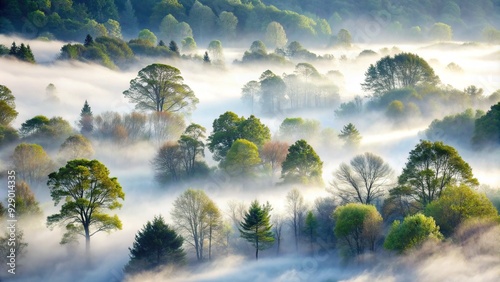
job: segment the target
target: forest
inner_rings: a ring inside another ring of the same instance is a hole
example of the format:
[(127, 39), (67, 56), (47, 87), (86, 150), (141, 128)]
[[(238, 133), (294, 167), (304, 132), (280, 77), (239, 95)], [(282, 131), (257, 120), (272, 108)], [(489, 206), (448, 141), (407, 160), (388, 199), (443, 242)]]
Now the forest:
[(500, 268), (500, 0), (467, 1), (457, 0), (424, 1), (262, 0), (96, 0), (0, 0), (0, 231), (1, 281), (453, 281), (498, 281)]

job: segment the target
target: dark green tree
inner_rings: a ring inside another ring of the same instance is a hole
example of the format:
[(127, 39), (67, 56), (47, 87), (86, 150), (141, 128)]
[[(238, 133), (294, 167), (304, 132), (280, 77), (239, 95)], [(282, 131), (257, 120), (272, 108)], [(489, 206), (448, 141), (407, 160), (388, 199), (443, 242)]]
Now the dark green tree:
[(213, 130), (211, 134), (208, 138), (208, 146), (209, 150), (213, 153), (213, 157), (215, 161), (220, 161), (224, 159), (228, 151), (231, 147), (234, 141), (235, 141), (240, 137), (238, 129), (239, 124), (244, 120), (244, 117), (239, 117), (235, 113), (231, 112), (226, 112), (218, 117), (220, 118), (215, 119), (213, 123)]
[(500, 102), (490, 107), (489, 111), (486, 114), (475, 121), (474, 134), (472, 140), (473, 145), (479, 148), (485, 147), (489, 145), (494, 146), (498, 146), (500, 143)]
[(312, 211), (309, 211), (306, 216), (304, 230), (307, 235), (309, 238), (311, 248), (311, 252), (315, 251), (314, 250), (314, 244), (315, 238), (317, 234), (318, 222), (316, 217)]
[(176, 231), (167, 224), (165, 222), (162, 216), (155, 216), (152, 221), (149, 221), (136, 233), (132, 248), (129, 248), (130, 254), (130, 260), (125, 267), (125, 273), (131, 273), (152, 270), (161, 266), (170, 265), (181, 265), (185, 263), (185, 253), (182, 247), (184, 241), (182, 237), (176, 233)]
[(239, 229), (241, 237), (249, 242), (254, 246), (256, 251), (255, 256), (257, 261), (258, 259), (259, 250), (264, 250), (271, 247), (274, 243), (275, 238), (272, 232), (272, 225), (270, 222), (270, 215), (271, 207), (269, 203), (261, 206), (257, 200), (254, 200), (251, 204), (249, 210), (245, 213), (244, 218), (240, 225)]
[(91, 108), (88, 103), (86, 99), (85, 102), (80, 114), (80, 118), (79, 123), (80, 131), (83, 135), (87, 136), (91, 134), (93, 132), (94, 126), (94, 119), (93, 114)]
[(169, 46), (169, 50), (173, 52), (178, 56), (180, 56), (180, 51), (178, 46), (176, 42), (172, 40), (171, 42), (170, 40)]
[(441, 142), (433, 142), (422, 140), (409, 154), (408, 161), (403, 169), (402, 173), (398, 178), (399, 190), (403, 191), (410, 197), (419, 202), (423, 208), (434, 200), (440, 197), (444, 188), (449, 185), (456, 185), (460, 184), (477, 185), (478, 181), (473, 175), (472, 170), (468, 163), (463, 160), (459, 154), (453, 147), (446, 145)]
[(77, 235), (81, 235), (85, 237), (86, 241), (86, 248), (87, 258), (90, 254), (90, 238), (97, 233), (103, 231), (121, 230), (122, 226), (122, 222), (117, 215), (111, 216), (105, 212), (114, 210), (122, 206), (119, 200), (124, 200), (125, 195), (120, 185), (115, 177), (109, 177), (109, 171), (106, 166), (96, 160), (91, 160), (80, 159), (70, 161), (56, 172), (49, 173), (49, 179), (47, 183), (52, 198), (56, 207), (62, 201), (64, 202), (60, 209), (59, 213), (51, 215), (47, 219), (47, 226), (61, 225), (65, 227), (66, 231), (61, 241), (62, 245), (76, 240)]
[(322, 176), (322, 169), (323, 163), (312, 147), (303, 139), (297, 141), (289, 147), (287, 156), (285, 160), (282, 164), (282, 177), (285, 183), (321, 184), (323, 183)]
[(205, 51), (203, 58), (203, 62), (206, 64), (211, 64), (211, 60), (207, 51)]
[(184, 112), (188, 113), (195, 108), (195, 106), (199, 101), (189, 86), (183, 83), (183, 79), (178, 69), (169, 65), (159, 64), (152, 64), (139, 71), (137, 78), (131, 80), (129, 89), (122, 93), (132, 102), (136, 104), (136, 108), (140, 110), (152, 110), (158, 112)]
[(443, 239), (443, 235), (440, 233), (439, 228), (432, 217), (427, 217), (420, 213), (405, 217), (402, 223), (398, 220), (394, 221), (384, 242), (384, 248), (400, 252), (400, 253), (420, 245), (428, 239), (432, 239), (439, 240)]
[(93, 45), (94, 41), (93, 37), (89, 34), (87, 34), (85, 39), (84, 42), (84, 46), (87, 47), (91, 47), (89, 46)]
[(361, 85), (364, 90), (372, 92), (377, 96), (385, 92), (401, 88), (414, 87), (421, 85), (436, 85), (440, 82), (439, 77), (435, 75), (434, 71), (425, 60), (417, 55), (410, 53), (400, 53), (392, 58), (387, 56), (377, 61), (375, 65), (371, 64), (365, 74), (365, 81)]

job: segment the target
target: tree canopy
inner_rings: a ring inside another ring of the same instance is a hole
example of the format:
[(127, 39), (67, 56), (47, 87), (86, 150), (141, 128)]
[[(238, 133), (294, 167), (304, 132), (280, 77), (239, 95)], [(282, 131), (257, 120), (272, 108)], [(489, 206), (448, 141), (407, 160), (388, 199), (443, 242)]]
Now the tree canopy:
[(479, 118), (475, 121), (474, 133), (472, 139), (474, 145), (479, 148), (485, 147), (489, 145), (496, 145), (500, 144), (500, 102), (490, 107), (492, 108), (483, 116)]
[(433, 142), (422, 140), (409, 154), (408, 161), (398, 179), (399, 186), (406, 194), (420, 203), (423, 207), (440, 197), (443, 189), (449, 185), (465, 183), (463, 184), (477, 185), (478, 181), (473, 175), (472, 170), (468, 163), (464, 161), (454, 148), (438, 141)]
[(140, 110), (150, 110), (158, 112), (183, 112), (190, 113), (198, 102), (198, 100), (189, 86), (183, 83), (183, 79), (178, 69), (169, 65), (159, 64), (152, 64), (139, 71), (138, 75), (135, 79), (131, 80), (129, 89), (122, 93), (132, 102), (136, 104), (136, 108)]
[(256, 171), (256, 166), (260, 164), (261, 160), (259, 156), (259, 152), (257, 146), (253, 143), (245, 139), (237, 139), (232, 145), (227, 154), (225, 159), (221, 162), (220, 166), (232, 177), (248, 177), (254, 175)]
[(366, 91), (372, 92), (376, 95), (379, 95), (385, 92), (401, 88), (414, 87), (421, 85), (436, 85), (440, 82), (438, 77), (426, 61), (417, 55), (410, 53), (400, 53), (393, 57), (387, 56), (377, 61), (375, 65), (371, 64), (365, 74), (365, 80), (361, 87)]
[(57, 171), (49, 174), (49, 179), (47, 183), (55, 206), (59, 205), (62, 200), (63, 203), (58, 213), (52, 215), (47, 218), (47, 224), (50, 228), (55, 225), (61, 225), (65, 227), (66, 231), (61, 241), (61, 245), (76, 240), (77, 235), (85, 236), (87, 255), (89, 255), (90, 247), (90, 238), (97, 233), (103, 231), (121, 230), (123, 224), (116, 214), (112, 216), (106, 213), (122, 207), (120, 200), (124, 200), (125, 195), (116, 177), (110, 177), (108, 168), (98, 161), (94, 160), (77, 159), (70, 161), (64, 166)]
[(322, 176), (322, 169), (323, 163), (312, 147), (303, 139), (297, 141), (289, 147), (287, 156), (285, 160), (282, 164), (282, 177), (285, 183), (321, 184), (323, 183)]

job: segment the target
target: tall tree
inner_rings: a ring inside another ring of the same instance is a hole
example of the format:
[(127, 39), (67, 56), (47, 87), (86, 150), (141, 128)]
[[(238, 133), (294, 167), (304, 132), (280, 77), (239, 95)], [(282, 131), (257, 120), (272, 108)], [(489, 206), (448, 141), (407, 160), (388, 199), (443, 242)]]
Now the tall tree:
[[(217, 221), (214, 219), (218, 209), (215, 203), (207, 196), (203, 190), (198, 190), (188, 189), (177, 198), (173, 203), (174, 208), (171, 213), (174, 223), (176, 227), (190, 245), (194, 247), (198, 262), (204, 259), (204, 242), (210, 234), (210, 230), (213, 230), (216, 226)], [(211, 238), (209, 243), (211, 245)]]
[(350, 165), (342, 163), (334, 174), (334, 178), (332, 185), (338, 192), (338, 194), (345, 203), (354, 202), (358, 202), (364, 204), (375, 204), (376, 201), (383, 196), (389, 186), (392, 185), (391, 177), (393, 173), (389, 165), (380, 157), (372, 153), (368, 152), (357, 156), (350, 161)]
[(254, 113), (254, 105), (257, 98), (257, 96), (260, 91), (260, 85), (258, 81), (252, 80), (245, 84), (243, 88), (242, 89), (242, 100), (247, 101), (250, 103), (251, 107), (251, 112), (253, 116)]
[(158, 112), (189, 112), (195, 108), (198, 100), (189, 86), (183, 83), (183, 79), (178, 69), (169, 65), (159, 64), (152, 64), (139, 71), (138, 75), (135, 79), (131, 80), (129, 89), (122, 93), (132, 102), (136, 104), (136, 108), (140, 110), (152, 110)]
[(47, 183), (55, 206), (59, 205), (62, 200), (64, 202), (61, 207), (59, 213), (51, 215), (47, 219), (47, 226), (61, 225), (65, 227), (66, 231), (61, 241), (61, 245), (76, 240), (76, 235), (83, 235), (86, 240), (86, 251), (88, 259), (90, 254), (90, 238), (97, 233), (103, 231), (121, 230), (123, 224), (116, 214), (112, 216), (106, 213), (121, 207), (120, 199), (124, 201), (125, 195), (116, 177), (109, 177), (109, 171), (105, 165), (96, 160), (89, 160), (80, 159), (70, 161), (56, 172), (49, 173), (49, 179)]
[(256, 200), (251, 203), (249, 210), (245, 213), (244, 220), (240, 224), (239, 230), (241, 234), (239, 235), (249, 242), (254, 246), (256, 251), (255, 256), (257, 261), (258, 259), (259, 250), (263, 250), (268, 248), (272, 246), (274, 242), (274, 236), (272, 232), (272, 225), (270, 222), (270, 215), (271, 207), (269, 203), (261, 206), (257, 200)]
[(314, 250), (314, 240), (317, 233), (318, 222), (315, 215), (314, 215), (312, 211), (309, 211), (306, 216), (304, 230), (307, 235), (309, 238), (311, 250), (312, 253)]
[(91, 134), (94, 128), (94, 121), (93, 114), (91, 108), (88, 103), (86, 99), (85, 102), (80, 114), (80, 118), (79, 123), (80, 131), (83, 135), (87, 136)]
[(275, 141), (270, 141), (265, 143), (262, 148), (260, 153), (261, 159), (262, 157), (263, 162), (269, 165), (271, 170), (271, 176), (275, 177), (274, 176), (281, 168), (282, 164), (285, 160), (288, 152), (289, 144), (285, 142)]
[(319, 184), (323, 183), (322, 176), (322, 169), (323, 163), (312, 147), (304, 140), (299, 140), (290, 146), (285, 160), (282, 164), (282, 177), (285, 183)]
[(165, 222), (162, 216), (155, 216), (152, 221), (149, 221), (136, 233), (132, 248), (129, 248), (130, 254), (130, 260), (125, 267), (125, 273), (136, 273), (144, 271), (152, 270), (158, 267), (166, 265), (182, 265), (185, 261), (185, 253), (182, 247), (184, 239), (176, 233), (176, 231), (167, 224)]
[(286, 208), (289, 214), (289, 221), (294, 233), (295, 250), (298, 252), (298, 244), (299, 240), (300, 232), (302, 228), (304, 219), (304, 215), (306, 211), (306, 206), (305, 206), (303, 197), (298, 189), (294, 188), (287, 194), (286, 199)]
[(183, 161), (183, 155), (178, 144), (174, 142), (167, 142), (159, 148), (158, 152), (154, 158), (151, 163), (156, 172), (156, 179), (161, 182), (167, 181), (171, 181), (175, 182), (180, 180), (182, 176), (181, 166)]
[(172, 40), (171, 42), (170, 40), (169, 46), (169, 50), (176, 54), (178, 56), (180, 56), (180, 51), (178, 46), (176, 42)]
[(477, 185), (478, 181), (473, 175), (472, 170), (468, 163), (463, 160), (459, 154), (453, 147), (446, 145), (441, 142), (433, 142), (422, 140), (409, 154), (408, 161), (403, 169), (403, 171), (398, 180), (399, 187), (403, 189), (407, 195), (420, 203), (422, 208), (434, 200), (440, 197), (442, 190), (447, 186), (451, 184), (462, 184)]
[(204, 142), (206, 130), (203, 126), (193, 123), (186, 128), (186, 129), (178, 141), (182, 155), (183, 165), (187, 175), (192, 176), (195, 174), (198, 163), (203, 156), (204, 158), (204, 152), (205, 146)]
[(415, 87), (421, 85), (435, 85), (439, 83), (439, 77), (435, 75), (434, 71), (425, 60), (417, 55), (410, 53), (400, 53), (393, 57), (387, 56), (377, 61), (375, 65), (371, 64), (365, 74), (365, 81), (361, 85), (364, 90), (373, 92), (377, 96), (385, 92), (406, 87)]

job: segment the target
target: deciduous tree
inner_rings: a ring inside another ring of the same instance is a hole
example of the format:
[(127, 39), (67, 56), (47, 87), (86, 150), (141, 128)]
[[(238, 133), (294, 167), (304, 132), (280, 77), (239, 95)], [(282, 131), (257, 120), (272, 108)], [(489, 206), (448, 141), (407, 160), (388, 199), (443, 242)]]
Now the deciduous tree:
[(287, 194), (286, 199), (286, 208), (289, 214), (289, 221), (294, 233), (294, 237), (295, 249), (298, 253), (298, 245), (300, 234), (304, 221), (304, 215), (306, 211), (306, 207), (304, 203), (304, 199), (300, 192), (296, 187)]
[(285, 160), (282, 164), (282, 177), (285, 183), (322, 184), (322, 169), (323, 163), (312, 147), (304, 140), (299, 140), (290, 146)]
[(105, 165), (96, 160), (89, 160), (80, 159), (70, 161), (63, 167), (59, 168), (59, 170), (50, 174), (47, 184), (55, 206), (63, 202), (61, 207), (59, 213), (51, 215), (47, 219), (47, 226), (52, 227), (56, 225), (61, 225), (65, 227), (66, 231), (61, 241), (61, 245), (76, 240), (76, 235), (81, 235), (85, 237), (86, 241), (86, 251), (88, 258), (90, 254), (90, 238), (97, 233), (103, 231), (109, 232), (116, 229), (121, 230), (123, 224), (116, 214), (112, 216), (106, 213), (122, 207), (120, 200), (124, 200), (125, 195), (116, 177), (109, 177), (109, 171)]
[(237, 139), (232, 145), (227, 154), (225, 159), (221, 161), (220, 166), (232, 177), (236, 178), (240, 177), (244, 178), (253, 176), (255, 174), (257, 165), (261, 163), (257, 146), (253, 143), (245, 139)]
[(35, 183), (44, 179), (52, 168), (53, 164), (50, 158), (43, 148), (37, 144), (32, 144), (22, 143), (15, 147), (12, 157), (13, 164), (19, 178), (31, 184)]
[(169, 65), (159, 64), (152, 64), (139, 71), (138, 75), (135, 79), (131, 80), (129, 89), (122, 93), (132, 102), (136, 104), (136, 108), (140, 110), (152, 110), (158, 112), (189, 112), (195, 108), (198, 100), (189, 86), (183, 83), (183, 79), (178, 69)]

